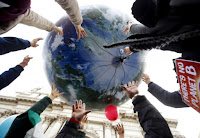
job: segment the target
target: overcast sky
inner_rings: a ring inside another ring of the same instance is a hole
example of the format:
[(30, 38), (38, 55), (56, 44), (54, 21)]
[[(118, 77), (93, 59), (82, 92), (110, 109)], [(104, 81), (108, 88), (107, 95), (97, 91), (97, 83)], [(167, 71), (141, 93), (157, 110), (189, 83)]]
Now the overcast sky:
[[(15, 96), (15, 92), (18, 91), (28, 92), (32, 89), (39, 87), (42, 88), (42, 92), (50, 93), (50, 87), (48, 83), (44, 69), (44, 64), (42, 52), (43, 50), (43, 45), (45, 40), (39, 42), (40, 46), (37, 48), (29, 48), (25, 50), (15, 52), (0, 56), (0, 62), (1, 64), (0, 69), (0, 73), (1, 73), (7, 70), (11, 67), (13, 67), (20, 63), (27, 54), (33, 57), (29, 64), (18, 78), (10, 85), (2, 90), (0, 94), (4, 95), (8, 95)], [(176, 79), (176, 73), (172, 70), (173, 66), (172, 59), (180, 56), (181, 55), (173, 52), (169, 52), (157, 50), (153, 50), (146, 53), (145, 60), (146, 65), (144, 72), (150, 76), (151, 80), (167, 90), (172, 92), (180, 89)], [(199, 125), (200, 117), (198, 112), (191, 108), (178, 109), (167, 107), (162, 104), (155, 98), (147, 92), (147, 86), (143, 81), (139, 87), (140, 93), (146, 95), (153, 105), (162, 113), (164, 117), (178, 119), (179, 123), (177, 128), (180, 133), (184, 135), (188, 138), (197, 138), (200, 132)], [(31, 6), (33, 11), (34, 11), (45, 17), (54, 23), (59, 20), (62, 16), (66, 14), (54, 0), (33, 0)], [(31, 27), (20, 24), (14, 28), (1, 36), (12, 36), (21, 38), (29, 40), (39, 37), (45, 38), (48, 34), (48, 32)], [(123, 12), (125, 12), (131, 16), (131, 7), (134, 0), (126, 0), (126, 4), (124, 1), (108, 0), (79, 0), (79, 5), (84, 6), (94, 4), (104, 4), (120, 10)]]

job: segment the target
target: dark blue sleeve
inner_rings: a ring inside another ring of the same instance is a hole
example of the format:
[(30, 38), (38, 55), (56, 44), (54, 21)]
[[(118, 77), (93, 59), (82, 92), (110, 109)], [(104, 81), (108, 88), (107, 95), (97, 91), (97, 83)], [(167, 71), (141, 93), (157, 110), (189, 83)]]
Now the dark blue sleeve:
[(11, 68), (7, 71), (3, 72), (0, 76), (0, 90), (7, 86), (15, 80), (20, 74), (24, 69), (19, 65), (18, 65), (13, 68)]
[(12, 37), (0, 37), (0, 55), (1, 55), (14, 51), (25, 49), (29, 47), (30, 47), (30, 42), (28, 40), (24, 40), (20, 38)]
[(172, 93), (165, 90), (156, 84), (152, 82), (148, 85), (148, 91), (154, 96), (161, 102), (165, 105), (177, 108), (188, 107), (188, 105), (183, 102), (181, 96), (181, 95), (178, 91), (172, 92)]
[(140, 96), (138, 95), (133, 101), (134, 108), (134, 112), (138, 112), (138, 116), (140, 124), (144, 131), (146, 132), (145, 137), (146, 138), (173, 138), (172, 134), (166, 121), (155, 107), (147, 100), (145, 96)]

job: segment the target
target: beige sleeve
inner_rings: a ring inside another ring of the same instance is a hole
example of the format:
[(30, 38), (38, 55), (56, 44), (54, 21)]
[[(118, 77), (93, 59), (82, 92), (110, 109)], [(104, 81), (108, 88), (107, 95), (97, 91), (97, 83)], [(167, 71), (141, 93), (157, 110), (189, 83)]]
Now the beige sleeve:
[(50, 31), (48, 32), (52, 31), (55, 25), (50, 21), (45, 18), (34, 12), (29, 9), (24, 15), (24, 17), (21, 21), (20, 23), (30, 26), (32, 26), (43, 30)]
[(77, 0), (55, 0), (67, 13), (69, 16), (71, 20), (74, 25), (81, 25), (83, 20), (82, 17), (81, 13), (80, 12), (79, 6), (77, 2)]

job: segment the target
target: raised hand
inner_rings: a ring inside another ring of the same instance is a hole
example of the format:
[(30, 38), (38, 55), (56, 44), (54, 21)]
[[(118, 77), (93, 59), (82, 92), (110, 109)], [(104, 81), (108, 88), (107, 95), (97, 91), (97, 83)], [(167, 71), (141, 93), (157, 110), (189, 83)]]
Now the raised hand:
[(30, 42), (31, 46), (32, 47), (36, 47), (40, 45), (36, 43), (39, 41), (44, 39), (40, 37), (35, 39), (34, 39)]
[(125, 84), (122, 86), (120, 87), (123, 88), (129, 98), (132, 99), (135, 95), (139, 93), (138, 91), (138, 87), (139, 83), (137, 80), (136, 82), (132, 81), (133, 82), (128, 82), (128, 86), (127, 84)]
[(132, 21), (128, 21), (127, 24), (127, 25), (123, 31), (121, 32), (124, 33), (128, 33), (130, 30), (131, 25), (133, 24)]
[(27, 55), (28, 56), (24, 57), (23, 61), (19, 64), (20, 66), (24, 68), (24, 67), (28, 65), (29, 61), (33, 58), (31, 57), (30, 57)]
[(64, 28), (55, 26), (54, 28), (54, 32), (55, 31), (57, 35), (59, 35), (63, 36), (63, 29)]
[(55, 89), (53, 83), (52, 86), (50, 87), (52, 87), (50, 96), (49, 97), (52, 101), (56, 98), (62, 95), (63, 93), (64, 95), (64, 92), (60, 93), (58, 89)]
[(84, 102), (82, 105), (82, 100), (78, 100), (80, 101), (76, 100), (75, 103), (74, 105), (73, 103), (72, 110), (72, 117), (70, 118), (72, 118), (80, 122), (81, 122), (81, 121), (85, 115), (86, 115), (91, 112), (90, 110), (88, 111), (85, 110), (85, 106), (86, 106)]
[(151, 81), (148, 75), (147, 74), (143, 74), (142, 76), (142, 80), (148, 85)]
[(128, 46), (124, 48), (124, 53), (128, 54), (126, 55), (131, 55), (132, 53), (132, 52)]
[(84, 38), (84, 36), (87, 37), (87, 35), (85, 31), (81, 26), (82, 25), (76, 25), (75, 27), (78, 37), (79, 38), (76, 40), (80, 40), (80, 38)]
[(124, 138), (124, 129), (123, 124), (118, 123), (115, 127), (115, 128), (119, 135), (119, 138)]

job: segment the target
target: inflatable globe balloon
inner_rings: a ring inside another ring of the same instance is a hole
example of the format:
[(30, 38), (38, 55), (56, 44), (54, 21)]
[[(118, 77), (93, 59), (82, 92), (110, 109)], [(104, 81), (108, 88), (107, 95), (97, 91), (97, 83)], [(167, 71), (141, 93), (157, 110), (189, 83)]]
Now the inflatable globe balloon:
[(129, 56), (123, 53), (123, 49), (116, 48), (110, 49), (106, 49), (102, 46), (116, 42), (121, 41), (128, 36), (125, 34), (121, 33), (131, 18), (125, 14), (119, 11), (117, 11), (105, 6), (90, 6), (81, 8), (81, 13), (83, 17), (83, 21), (82, 25), (88, 36), (77, 41), (77, 34), (74, 26), (67, 15), (61, 18), (56, 24), (57, 26), (61, 26), (64, 32), (64, 36), (56, 35), (55, 32), (51, 32), (46, 39), (44, 47), (44, 51), (45, 67), (48, 80), (52, 84), (58, 89), (65, 94), (61, 97), (69, 104), (73, 104), (75, 99), (80, 99), (86, 103), (86, 108), (94, 110), (103, 111), (107, 106), (112, 105), (119, 106), (128, 100), (125, 92), (121, 89), (120, 85), (127, 83), (134, 80), (140, 80), (143, 68), (142, 57), (142, 53), (135, 53)]

